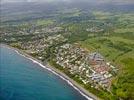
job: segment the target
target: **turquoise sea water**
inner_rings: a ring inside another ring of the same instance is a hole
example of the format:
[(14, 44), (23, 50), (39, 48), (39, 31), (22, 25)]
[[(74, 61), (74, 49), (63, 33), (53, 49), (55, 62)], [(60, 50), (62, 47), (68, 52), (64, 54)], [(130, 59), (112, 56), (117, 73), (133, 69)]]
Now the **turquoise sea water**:
[(1, 45), (0, 48), (0, 100), (85, 100), (87, 99), (83, 96), (73, 88), (60, 78), (52, 73), (43, 68), (29, 60), (23, 57), (18, 54), (13, 50)]

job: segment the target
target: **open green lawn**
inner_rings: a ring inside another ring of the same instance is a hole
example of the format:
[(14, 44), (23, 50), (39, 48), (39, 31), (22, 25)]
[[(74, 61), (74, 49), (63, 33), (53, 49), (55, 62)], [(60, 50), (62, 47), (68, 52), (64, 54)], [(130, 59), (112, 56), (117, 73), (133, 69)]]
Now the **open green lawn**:
[(125, 39), (120, 37), (96, 37), (98, 38), (94, 38), (88, 39), (84, 41), (80, 41), (81, 46), (88, 49), (92, 51), (97, 51), (103, 54), (108, 60), (114, 61), (118, 60), (116, 59), (123, 54), (125, 53), (123, 52), (131, 51), (133, 49), (134, 45), (134, 41), (132, 40)]
[(107, 19), (111, 16), (111, 13), (107, 12), (99, 11), (94, 11), (92, 12), (96, 19), (102, 20)]
[(45, 26), (53, 24), (55, 22), (52, 20), (37, 20), (37, 25), (41, 26), (39, 25), (41, 25)]
[(115, 33), (124, 33), (129, 32), (134, 33), (134, 28), (123, 28), (119, 29), (117, 29), (116, 28)]
[(120, 22), (125, 21), (134, 21), (134, 13), (129, 13), (131, 14), (124, 13), (126, 14), (122, 14), (116, 15), (120, 18), (119, 19)]

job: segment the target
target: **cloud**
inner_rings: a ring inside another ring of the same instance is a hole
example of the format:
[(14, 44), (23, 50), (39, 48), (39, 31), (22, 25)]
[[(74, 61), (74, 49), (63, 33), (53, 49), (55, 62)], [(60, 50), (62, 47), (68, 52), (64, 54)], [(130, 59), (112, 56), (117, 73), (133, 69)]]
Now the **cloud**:
[(1, 2), (27, 2), (27, 0), (1, 0)]
[(134, 3), (134, 0), (0, 0), (3, 2), (62, 2), (60, 1), (65, 2), (89, 2), (102, 3), (111, 3), (109, 2), (114, 3)]
[(120, 3), (134, 3), (134, 0), (99, 0), (99, 1), (103, 2), (107, 2)]

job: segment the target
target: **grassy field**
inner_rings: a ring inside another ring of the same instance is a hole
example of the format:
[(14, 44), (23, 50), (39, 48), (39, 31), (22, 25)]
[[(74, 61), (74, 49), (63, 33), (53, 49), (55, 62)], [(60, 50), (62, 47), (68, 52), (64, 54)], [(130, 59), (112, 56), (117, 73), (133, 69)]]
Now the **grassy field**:
[(86, 48), (93, 52), (93, 51), (97, 51), (99, 52), (106, 57), (106, 60), (112, 61), (119, 69), (119, 71), (117, 77), (113, 80), (113, 84), (111, 88), (112, 88), (112, 93), (117, 97), (119, 97), (126, 100), (131, 100), (131, 98), (134, 98), (134, 89), (133, 91), (134, 85), (134, 52), (134, 42), (133, 40), (125, 39), (121, 37), (97, 37), (95, 38), (87, 39), (87, 40), (79, 42), (83, 48)]
[(93, 14), (96, 18), (96, 19), (100, 20), (104, 20), (109, 18), (111, 15), (111, 13), (107, 12), (99, 11), (96, 11), (92, 12)]
[(134, 32), (134, 28), (120, 28), (122, 29), (117, 29), (113, 32), (118, 33), (124, 33), (129, 32), (133, 33)]
[(55, 22), (52, 20), (37, 20), (37, 25), (41, 26), (39, 25), (41, 25), (45, 26), (53, 24)]
[(98, 38), (94, 38), (88, 39), (84, 41), (80, 41), (81, 46), (87, 48), (91, 51), (97, 51), (103, 54), (108, 60), (112, 60), (113, 61), (117, 60), (118, 56), (122, 55), (123, 54), (128, 51), (131, 51), (133, 49), (134, 45), (134, 41), (132, 40), (125, 39), (120, 37), (96, 37)]

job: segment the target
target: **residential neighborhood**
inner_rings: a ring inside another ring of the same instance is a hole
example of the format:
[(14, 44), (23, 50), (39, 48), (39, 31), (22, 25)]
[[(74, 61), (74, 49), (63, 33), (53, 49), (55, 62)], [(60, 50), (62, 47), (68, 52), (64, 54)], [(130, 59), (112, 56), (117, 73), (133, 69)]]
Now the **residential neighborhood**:
[(100, 53), (96, 52), (89, 52), (75, 45), (70, 44), (66, 44), (61, 46), (56, 50), (56, 63), (60, 65), (60, 66), (69, 70), (71, 74), (76, 75), (76, 77), (80, 78), (84, 84), (93, 83), (92, 86), (96, 88), (97, 89), (99, 89), (100, 85), (103, 88), (108, 90), (110, 86), (111, 80), (113, 76), (111, 72), (113, 71), (114, 72), (116, 68), (114, 67), (109, 67), (113, 65), (109, 64), (108, 65), (104, 58)]

